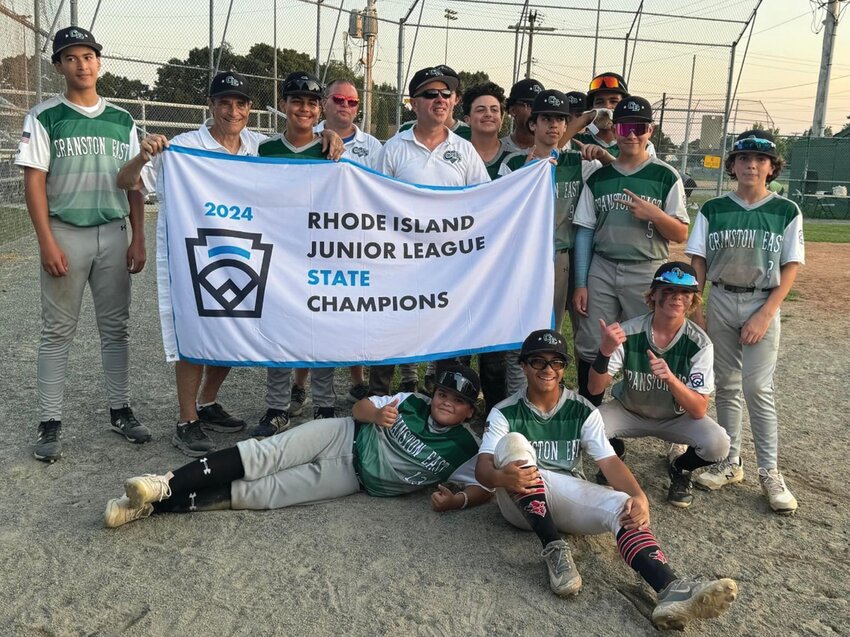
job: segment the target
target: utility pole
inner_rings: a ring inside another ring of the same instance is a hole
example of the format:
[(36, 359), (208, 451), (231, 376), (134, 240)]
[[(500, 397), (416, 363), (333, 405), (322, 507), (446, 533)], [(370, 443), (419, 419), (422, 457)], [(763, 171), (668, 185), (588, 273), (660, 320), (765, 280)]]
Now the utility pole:
[(321, 17), (321, 7), (323, 0), (317, 0), (316, 33), (316, 49), (315, 72), (316, 78), (320, 77), (320, 62), (321, 56), (320, 49), (321, 33), (320, 29)]
[(528, 14), (528, 26), (520, 25), (512, 25), (508, 27), (509, 30), (518, 32), (521, 31), (528, 32), (529, 38), (526, 65), (525, 79), (530, 79), (531, 75), (532, 56), (533, 44), (533, 33), (542, 31), (549, 32), (557, 31), (552, 27), (544, 27), (534, 24), (539, 21), (542, 22), (543, 16), (539, 15), (537, 11), (533, 11)]
[(69, 4), (70, 14), (70, 26), (79, 26), (78, 15), (78, 0), (70, 0)]
[(373, 106), (373, 81), (372, 68), (374, 61), (374, 53), (375, 43), (378, 32), (378, 25), (376, 5), (376, 0), (368, 0), (363, 21), (363, 36), (366, 42), (365, 77), (365, 87), (363, 119), (363, 128), (366, 132), (371, 133), (371, 118)]
[(823, 137), (825, 122), (833, 53), (839, 14), (839, 0), (828, 0), (824, 22), (825, 27), (823, 41), (821, 65), (817, 90), (811, 135), (815, 137)]
[[(210, 0), (209, 7), (209, 45), (208, 43), (209, 51), (209, 77), (208, 84), (211, 85), (214, 74), (214, 0)], [(277, 107), (276, 103), (274, 107)]]
[(449, 32), (449, 25), (451, 21), (456, 21), (457, 19), (458, 12), (452, 9), (446, 8), (445, 11), (446, 24), (445, 45), (444, 64), (447, 65), (448, 48)]
[(40, 17), (41, 11), (39, 4), (40, 0), (35, 0), (33, 17), (34, 21), (34, 48), (36, 68), (36, 104), (40, 104), (43, 98), (42, 91), (42, 78), (43, 74), (41, 48), (41, 40), (42, 36), (41, 29), (41, 21)]

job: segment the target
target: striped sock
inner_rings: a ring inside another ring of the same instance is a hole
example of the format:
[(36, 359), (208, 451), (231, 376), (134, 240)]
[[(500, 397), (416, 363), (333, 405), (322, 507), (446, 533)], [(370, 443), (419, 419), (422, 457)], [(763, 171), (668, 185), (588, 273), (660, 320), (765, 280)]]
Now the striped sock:
[(654, 536), (648, 529), (636, 529), (628, 530), (621, 528), (617, 535), (617, 547), (626, 564), (636, 571), (655, 591), (659, 592), (671, 582), (678, 578), (672, 568), (668, 565), (666, 557)]
[(555, 524), (546, 499), (545, 486), (543, 480), (539, 478), (532, 494), (513, 494), (512, 498), (542, 543), (544, 547), (551, 542), (563, 539)]

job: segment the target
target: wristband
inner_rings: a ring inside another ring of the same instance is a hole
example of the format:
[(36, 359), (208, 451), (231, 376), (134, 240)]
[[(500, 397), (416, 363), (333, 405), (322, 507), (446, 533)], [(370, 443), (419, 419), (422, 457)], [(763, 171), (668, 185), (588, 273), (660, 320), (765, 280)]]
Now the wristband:
[(467, 508), (469, 501), (469, 500), (468, 496), (466, 492), (462, 490), (458, 493), (463, 496), (464, 500), (463, 504), (460, 508), (461, 510)]
[(606, 356), (601, 353), (601, 351), (598, 351), (595, 360), (593, 361), (592, 368), (595, 371), (600, 374), (607, 374), (610, 358), (610, 356)]

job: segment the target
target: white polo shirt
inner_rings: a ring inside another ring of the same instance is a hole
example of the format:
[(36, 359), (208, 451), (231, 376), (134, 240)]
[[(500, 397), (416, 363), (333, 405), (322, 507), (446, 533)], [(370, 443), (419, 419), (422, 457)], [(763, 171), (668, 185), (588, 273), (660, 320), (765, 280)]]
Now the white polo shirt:
[[(377, 171), (378, 169), (378, 162), (382, 146), (381, 142), (373, 136), (363, 131), (355, 125), (355, 133), (352, 139), (343, 142), (345, 150), (342, 157), (362, 164)], [(314, 127), (314, 132), (321, 134), (325, 127), (325, 122), (324, 120)]]
[(448, 138), (432, 151), (416, 139), (414, 133), (415, 127), (401, 132), (388, 140), (381, 151), (378, 169), (385, 174), (409, 183), (427, 185), (454, 186), (474, 185), (490, 181), (485, 165), (471, 143), (465, 140), (447, 128)]
[[(157, 245), (156, 254), (158, 298), (164, 351), (168, 363), (179, 360), (171, 300), (165, 215), (159, 214), (157, 220)], [(229, 151), (213, 138), (205, 123), (197, 130), (180, 134), (170, 140), (171, 144), (214, 152), (229, 153)], [(144, 194), (155, 191), (161, 167), (161, 153), (145, 164), (141, 172)], [(243, 156), (256, 156), (259, 143), (266, 139), (266, 135), (251, 131), (246, 128), (240, 134), (241, 145), (236, 155)], [(157, 192), (158, 200), (163, 202), (163, 193)]]

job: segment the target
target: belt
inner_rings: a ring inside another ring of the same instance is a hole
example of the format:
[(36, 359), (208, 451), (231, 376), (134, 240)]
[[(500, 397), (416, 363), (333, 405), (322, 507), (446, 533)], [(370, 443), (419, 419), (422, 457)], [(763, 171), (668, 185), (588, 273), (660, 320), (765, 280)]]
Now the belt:
[(717, 285), (727, 291), (733, 293), (743, 293), (764, 292), (769, 292), (774, 288), (769, 288), (765, 289), (761, 288), (737, 286), (725, 284), (717, 284), (713, 283), (713, 285)]
[(659, 263), (664, 262), (664, 258), (654, 259), (632, 260), (620, 259), (612, 258), (598, 253), (594, 256), (599, 256), (606, 260), (616, 264), (633, 265), (649, 263)]

